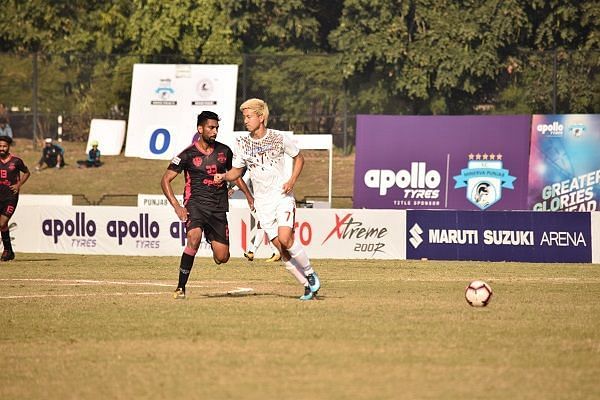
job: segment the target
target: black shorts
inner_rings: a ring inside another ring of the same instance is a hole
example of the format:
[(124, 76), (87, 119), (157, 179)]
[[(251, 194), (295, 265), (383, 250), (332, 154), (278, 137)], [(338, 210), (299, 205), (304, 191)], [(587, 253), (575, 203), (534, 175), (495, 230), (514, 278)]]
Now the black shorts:
[(228, 222), (226, 212), (222, 211), (215, 211), (207, 210), (207, 206), (192, 202), (188, 202), (185, 206), (189, 214), (186, 229), (201, 228), (208, 242), (215, 241), (228, 245), (229, 245), (229, 237)]
[(6, 216), (10, 218), (13, 214), (16, 209), (18, 201), (18, 196), (10, 196), (10, 197), (0, 200), (0, 214)]

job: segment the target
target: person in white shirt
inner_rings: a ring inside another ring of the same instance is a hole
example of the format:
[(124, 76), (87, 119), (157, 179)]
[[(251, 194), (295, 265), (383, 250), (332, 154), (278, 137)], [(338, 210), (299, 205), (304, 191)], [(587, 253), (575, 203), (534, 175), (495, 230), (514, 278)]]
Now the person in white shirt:
[[(300, 242), (294, 239), (294, 226), (296, 205), (292, 190), (303, 168), (304, 158), (293, 141), (282, 133), (266, 128), (269, 112), (267, 103), (260, 99), (253, 98), (246, 101), (240, 106), (246, 128), (250, 134), (237, 138), (234, 150), (232, 168), (224, 174), (215, 174), (214, 178), (217, 183), (223, 180), (233, 181), (241, 176), (246, 167), (253, 185), (254, 205), (258, 221), (267, 234), (270, 241), (278, 248), (286, 268), (304, 287), (304, 293), (299, 299), (310, 300), (315, 298), (321, 286), (321, 282)], [(286, 154), (293, 158), (293, 167), (291, 177), (285, 177), (284, 158)]]

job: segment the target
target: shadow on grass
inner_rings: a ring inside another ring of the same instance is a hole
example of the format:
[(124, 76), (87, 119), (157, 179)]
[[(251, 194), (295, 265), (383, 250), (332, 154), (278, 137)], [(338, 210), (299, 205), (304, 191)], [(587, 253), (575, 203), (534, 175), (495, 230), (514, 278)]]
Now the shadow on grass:
[(0, 262), (2, 264), (10, 263), (29, 262), (47, 262), (58, 261), (61, 259), (57, 258), (32, 259), (20, 257), (18, 257), (10, 261), (4, 261)]
[[(277, 293), (269, 292), (263, 293), (238, 293), (234, 294), (228, 293), (201, 294), (199, 296), (202, 298), (236, 298), (257, 296), (268, 297), (277, 297), (282, 298), (293, 299), (297, 300), (299, 296), (291, 295), (285, 295)], [(328, 297), (321, 295), (319, 295), (312, 300), (317, 300), (319, 301), (324, 300)]]

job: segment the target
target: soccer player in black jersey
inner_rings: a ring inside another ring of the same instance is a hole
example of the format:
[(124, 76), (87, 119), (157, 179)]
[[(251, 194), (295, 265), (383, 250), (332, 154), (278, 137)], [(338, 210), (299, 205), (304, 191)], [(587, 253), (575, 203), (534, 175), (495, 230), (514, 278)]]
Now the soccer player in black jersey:
[(10, 153), (10, 147), (12, 143), (12, 138), (8, 136), (0, 136), (0, 230), (4, 249), (0, 258), (1, 261), (9, 261), (15, 258), (11, 243), (8, 223), (14, 212), (17, 206), (20, 189), (30, 176), (30, 172), (22, 159)]
[[(217, 114), (209, 111), (203, 111), (197, 119), (198, 140), (173, 158), (162, 178), (161, 183), (162, 190), (181, 221), (186, 222), (187, 240), (180, 262), (179, 281), (173, 298), (180, 299), (185, 298), (185, 289), (203, 233), (211, 246), (215, 263), (219, 264), (228, 262), (230, 256), (228, 223), (226, 213), (228, 209), (228, 188), (226, 182), (214, 183), (213, 176), (217, 173), (223, 173), (231, 169), (233, 155), (231, 149), (226, 145), (216, 141), (220, 120)], [(185, 184), (183, 206), (179, 203), (174, 194), (171, 183), (180, 172), (184, 172)], [(253, 203), (253, 197), (243, 180), (239, 178), (236, 183), (244, 193), (251, 207)]]

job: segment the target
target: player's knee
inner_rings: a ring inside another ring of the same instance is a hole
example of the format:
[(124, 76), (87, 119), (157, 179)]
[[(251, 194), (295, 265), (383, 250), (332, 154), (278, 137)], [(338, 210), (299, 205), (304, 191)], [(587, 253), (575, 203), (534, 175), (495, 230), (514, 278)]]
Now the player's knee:
[(294, 241), (292, 237), (281, 237), (280, 236), (279, 241), (283, 250), (287, 250), (291, 248), (293, 245)]
[(217, 265), (225, 263), (227, 263), (230, 257), (230, 254), (228, 253), (224, 255), (214, 255), (213, 257), (214, 261)]
[(187, 246), (197, 250), (199, 247), (201, 239), (201, 235), (188, 234), (187, 239)]

